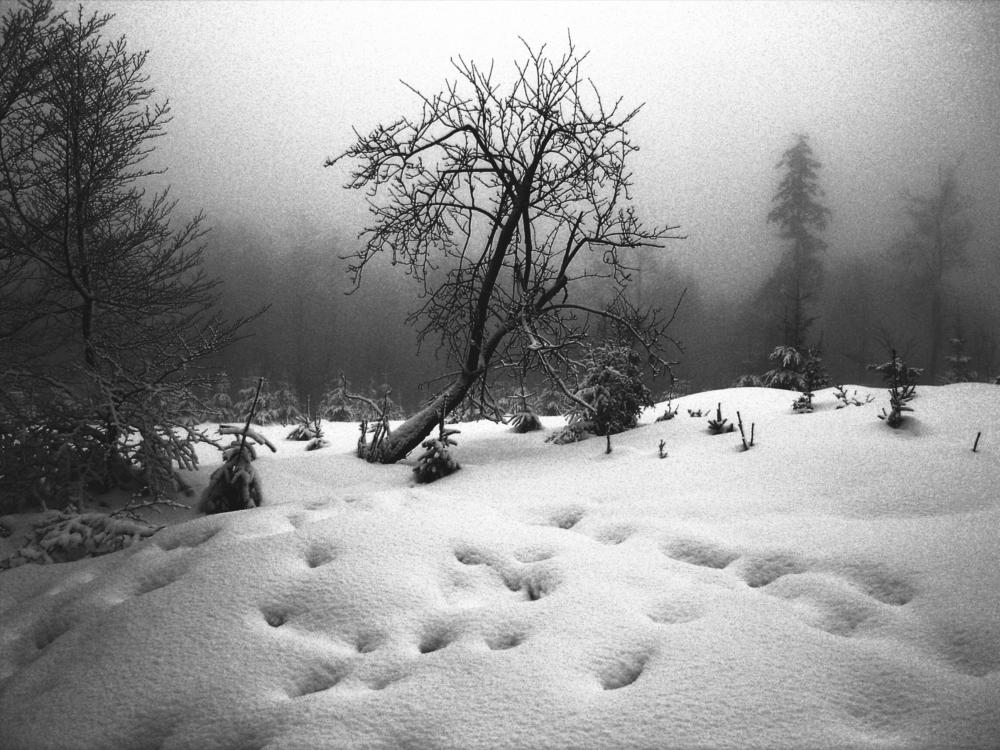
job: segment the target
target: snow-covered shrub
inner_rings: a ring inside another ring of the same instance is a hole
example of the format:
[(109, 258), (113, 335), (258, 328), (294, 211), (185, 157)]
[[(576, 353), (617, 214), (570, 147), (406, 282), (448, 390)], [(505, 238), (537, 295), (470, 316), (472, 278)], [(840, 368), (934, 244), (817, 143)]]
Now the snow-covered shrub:
[(557, 416), (563, 413), (565, 406), (565, 395), (557, 388), (548, 383), (541, 391), (537, 399), (536, 412), (539, 416)]
[(869, 365), (868, 369), (879, 373), (889, 386), (890, 402), (890, 411), (886, 412), (883, 407), (882, 413), (876, 416), (892, 428), (898, 428), (903, 422), (905, 412), (912, 412), (913, 408), (906, 404), (916, 396), (916, 385), (915, 380), (922, 374), (922, 369), (909, 367), (901, 357), (892, 348), (890, 360), (879, 365)]
[(541, 430), (543, 427), (539, 418), (529, 407), (526, 407), (514, 414), (510, 420), (513, 432), (521, 434), (529, 432)]
[(297, 395), (287, 380), (281, 379), (273, 389), (264, 394), (258, 412), (259, 418), (262, 424), (272, 424), (277, 423), (284, 426), (292, 423), (302, 416), (302, 409)]
[(714, 435), (735, 432), (735, 426), (722, 416), (721, 407), (721, 403), (718, 403), (715, 418), (710, 418), (708, 421), (709, 432)]
[(875, 398), (868, 393), (864, 402), (858, 399), (856, 390), (849, 394), (846, 391), (843, 385), (836, 385), (834, 388), (834, 395), (838, 401), (838, 403), (835, 408), (840, 409), (850, 405), (857, 406), (861, 406), (872, 401)]
[(678, 399), (691, 393), (692, 385), (690, 379), (675, 378), (668, 388), (661, 392), (655, 399), (657, 402), (670, 401)]
[(820, 351), (814, 348), (783, 345), (775, 348), (769, 357), (777, 366), (764, 374), (763, 383), (767, 387), (802, 391), (802, 396), (793, 403), (793, 412), (811, 412), (813, 391), (830, 383), (824, 368)]
[(207, 419), (202, 421), (225, 422), (236, 420), (240, 418), (230, 393), (230, 383), (226, 372), (221, 372), (214, 384), (212, 394), (208, 397), (206, 405), (208, 409)]
[(374, 420), (384, 415), (386, 419), (405, 419), (405, 413), (401, 406), (391, 398), (392, 388), (385, 384), (378, 388), (371, 384), (364, 395), (352, 392), (344, 374), (340, 373), (337, 384), (327, 388), (322, 397), (316, 415), (322, 419), (336, 422)]
[(587, 430), (586, 423), (582, 421), (571, 422), (565, 426), (555, 431), (546, 437), (546, 442), (552, 442), (553, 444), (560, 445), (581, 441), (590, 436), (590, 432)]
[(320, 401), (316, 414), (322, 419), (334, 422), (349, 422), (360, 421), (363, 416), (362, 408), (360, 404), (347, 397), (346, 382), (326, 389)]
[(159, 498), (188, 489), (176, 470), (197, 468), (195, 444), (207, 438), (194, 427), (198, 416), (192, 409), (191, 385), (185, 382), (144, 383), (133, 391), (122, 393), (102, 381), (93, 384), (84, 380), (73, 383), (39, 383), (22, 405), (0, 395), (0, 512), (20, 511), (29, 506), (45, 508), (78, 504), (115, 488)]
[(522, 380), (518, 393), (514, 394), (510, 397), (510, 410), (513, 414), (510, 420), (513, 432), (520, 434), (541, 430), (542, 425), (538, 415), (529, 404), (529, 399), (535, 395), (526, 391)]
[(31, 536), (14, 554), (0, 561), (0, 569), (7, 569), (30, 563), (48, 564), (73, 561), (89, 556), (97, 556), (120, 550), (154, 534), (162, 527), (153, 525), (141, 519), (123, 514), (111, 514), (96, 512), (81, 513), (76, 505), (70, 505), (60, 511), (50, 511), (38, 522), (34, 524)]
[(299, 415), (296, 426), (286, 436), (286, 440), (299, 441), (308, 441), (317, 437), (317, 433), (321, 431), (319, 427), (319, 419), (315, 420), (303, 415)]
[[(284, 379), (273, 385), (265, 378), (257, 396), (253, 423), (261, 426), (273, 424), (287, 425), (296, 421), (302, 414), (301, 404), (291, 385)], [(236, 417), (240, 418), (249, 413), (258, 390), (257, 383), (261, 378), (254, 378), (245, 380), (245, 386), (240, 389), (234, 408)]]
[(974, 382), (978, 379), (978, 375), (971, 367), (972, 358), (965, 352), (965, 343), (960, 327), (956, 327), (956, 334), (948, 340), (951, 350), (945, 357), (947, 368), (943, 376), (944, 383)]
[(459, 464), (450, 454), (449, 447), (457, 444), (450, 436), (460, 433), (457, 429), (445, 427), (443, 414), (439, 424), (439, 433), (438, 437), (425, 440), (421, 445), (426, 451), (418, 458), (418, 462), (414, 469), (415, 478), (418, 483), (429, 483), (455, 472), (460, 468)]
[(252, 463), (257, 457), (253, 442), (267, 446), (274, 453), (277, 449), (265, 438), (248, 426), (240, 427), (221, 425), (219, 429), (220, 434), (233, 436), (234, 440), (223, 452), (224, 463), (212, 473), (210, 480), (201, 497), (197, 509), (201, 512), (210, 514), (255, 508), (263, 504), (264, 498), (260, 477)]
[(660, 416), (656, 418), (656, 422), (668, 421), (672, 419), (676, 416), (680, 406), (675, 406), (671, 409), (671, 403), (668, 401), (666, 405), (664, 413)]
[[(611, 344), (604, 344), (589, 348), (589, 362), (580, 384), (574, 394), (578, 400), (578, 406), (570, 416), (571, 421), (585, 421), (587, 429), (592, 433), (606, 435), (618, 433), (636, 426), (639, 417), (644, 407), (653, 405), (651, 393), (642, 381), (642, 361), (638, 353), (629, 347)], [(585, 409), (579, 402), (587, 404)]]
[(318, 431), (316, 436), (308, 442), (305, 448), (306, 451), (312, 451), (326, 447), (329, 443), (324, 437), (321, 431)]
[(764, 387), (765, 385), (764, 381), (760, 376), (753, 374), (743, 374), (736, 378), (733, 383), (733, 387)]

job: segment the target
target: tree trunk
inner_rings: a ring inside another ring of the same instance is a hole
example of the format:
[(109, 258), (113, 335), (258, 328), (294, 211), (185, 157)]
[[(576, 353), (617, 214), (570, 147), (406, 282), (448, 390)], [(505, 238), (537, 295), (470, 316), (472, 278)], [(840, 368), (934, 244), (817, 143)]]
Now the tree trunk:
[(939, 287), (935, 287), (932, 292), (931, 303), (931, 336), (929, 360), (926, 371), (927, 382), (931, 385), (937, 385), (937, 370), (941, 347), (941, 340), (943, 336), (943, 306), (942, 293)]
[(445, 415), (459, 405), (479, 378), (478, 374), (463, 373), (431, 402), (418, 412), (410, 417), (389, 436), (382, 445), (377, 458), (378, 462), (386, 464), (394, 463), (402, 459), (421, 443), (433, 430), (438, 424), (443, 406)]

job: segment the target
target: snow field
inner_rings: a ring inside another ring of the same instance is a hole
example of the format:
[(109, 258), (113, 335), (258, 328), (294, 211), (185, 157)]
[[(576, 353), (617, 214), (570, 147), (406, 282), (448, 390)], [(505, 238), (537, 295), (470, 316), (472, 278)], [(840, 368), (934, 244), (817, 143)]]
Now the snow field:
[[(432, 485), (413, 485), (411, 466), (372, 466), (352, 457), (356, 426), (328, 425), (329, 448), (307, 454), (272, 427), (279, 454), (258, 459), (268, 504), (261, 509), (182, 522), (121, 553), (55, 566), (23, 566), (0, 576), (0, 748), (610, 747), (994, 747), (1000, 744), (1000, 503), (999, 400), (994, 385), (919, 388), (911, 425), (894, 432), (874, 417), (888, 399), (836, 411), (832, 390), (818, 393), (814, 414), (791, 414), (792, 393), (761, 389), (733, 389), (684, 397), (674, 420), (652, 423), (664, 408), (649, 411), (639, 429), (612, 437), (613, 453), (605, 455), (603, 438), (559, 447), (544, 443), (544, 433), (517, 435), (488, 422), (462, 425), (454, 453), (463, 470)], [(689, 418), (686, 408), (714, 408), (721, 400), (724, 417), (756, 423), (756, 446), (744, 453), (738, 434), (708, 435), (705, 418)], [(198, 478), (203, 484), (219, 459), (208, 452)], [(969, 450), (979, 429), (985, 431), (978, 454)], [(670, 455), (657, 458), (660, 438)]]

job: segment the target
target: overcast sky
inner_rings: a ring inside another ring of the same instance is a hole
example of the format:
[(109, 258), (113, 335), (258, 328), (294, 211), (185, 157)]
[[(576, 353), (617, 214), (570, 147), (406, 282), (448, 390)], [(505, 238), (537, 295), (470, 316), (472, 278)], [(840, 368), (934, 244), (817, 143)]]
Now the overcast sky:
[(996, 246), (1000, 200), (1000, 2), (807, 2), (511, 3), (167, 2), (91, 2), (84, 9), (114, 12), (110, 33), (126, 35), (132, 48), (150, 50), (147, 69), (158, 92), (172, 101), (174, 119), (157, 153), (184, 208), (203, 207), (212, 218), (281, 228), (304, 220), (353, 238), (364, 219), (356, 195), (341, 189), (345, 173), (323, 168), (323, 160), (349, 145), (352, 125), (364, 130), (417, 108), (400, 79), (433, 93), (450, 74), (449, 58), (458, 55), (507, 70), (524, 53), (517, 36), (561, 53), (569, 30), (578, 49), (591, 52), (584, 69), (605, 96), (623, 96), (626, 104), (646, 103), (631, 133), (642, 150), (634, 164), (638, 200), (649, 223), (678, 222), (691, 237), (675, 253), (710, 279), (761, 265), (773, 250), (773, 230), (764, 221), (778, 178), (774, 165), (797, 131), (810, 134), (834, 217), (829, 234), (833, 253), (882, 248), (895, 230), (888, 222), (899, 217), (899, 191), (929, 189), (938, 166), (964, 155), (961, 179)]

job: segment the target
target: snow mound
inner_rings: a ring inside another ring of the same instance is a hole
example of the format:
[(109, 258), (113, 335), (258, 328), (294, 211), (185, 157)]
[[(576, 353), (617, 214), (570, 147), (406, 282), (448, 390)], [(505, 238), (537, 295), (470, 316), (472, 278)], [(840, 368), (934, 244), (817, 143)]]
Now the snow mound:
[[(995, 747), (1000, 745), (1000, 502), (1000, 391), (991, 386), (920, 388), (911, 424), (894, 432), (875, 418), (883, 400), (837, 410), (831, 390), (817, 393), (813, 414), (791, 414), (792, 393), (739, 388), (684, 397), (674, 420), (653, 423), (661, 405), (636, 430), (613, 437), (610, 455), (601, 439), (560, 446), (544, 443), (545, 431), (520, 435), (487, 423), (465, 424), (454, 452), (464, 470), (428, 486), (413, 484), (411, 465), (373, 466), (353, 458), (354, 425), (324, 425), (331, 447), (306, 454), (298, 444), (280, 442), (278, 455), (258, 459), (271, 504), (258, 509), (182, 522), (113, 555), (50, 566), (25, 566), (0, 574), (0, 748), (175, 748), (208, 749), (352, 747), (491, 748), (747, 747)], [(755, 424), (756, 445), (744, 452), (738, 434), (710, 435), (706, 418), (688, 418), (686, 408), (714, 408), (720, 401), (725, 417)], [(972, 437), (984, 430), (978, 453), (971, 453)], [(659, 459), (659, 440), (666, 442), (670, 456)]]

